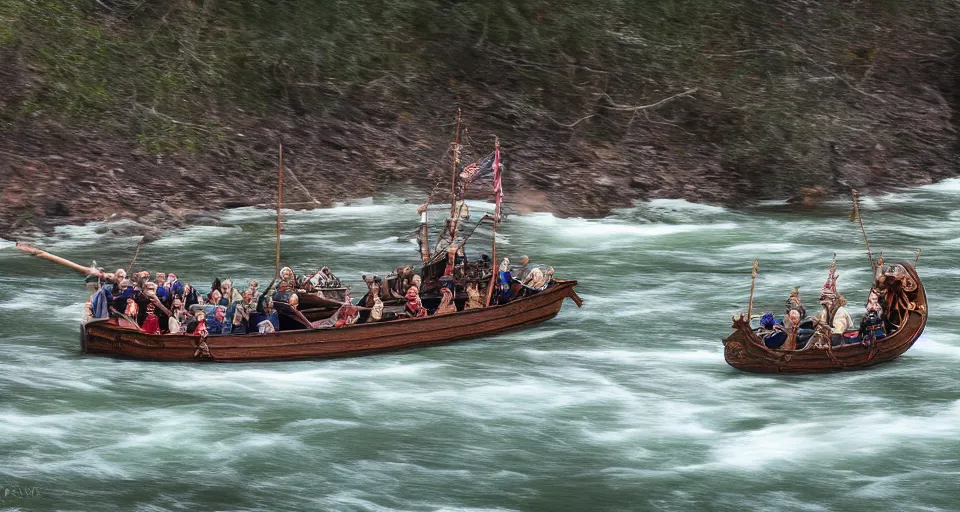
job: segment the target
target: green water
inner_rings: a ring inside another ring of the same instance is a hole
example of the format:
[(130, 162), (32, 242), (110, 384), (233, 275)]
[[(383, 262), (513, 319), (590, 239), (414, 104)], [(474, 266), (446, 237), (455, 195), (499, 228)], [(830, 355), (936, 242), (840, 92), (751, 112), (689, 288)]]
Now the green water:
[[(514, 216), (503, 227), (498, 252), (555, 266), (559, 278), (579, 278), (583, 309), (568, 301), (558, 317), (532, 330), (437, 347), (342, 360), (224, 365), (145, 363), (84, 356), (79, 353), (79, 320), (87, 294), (78, 275), (0, 244), (0, 507), (28, 510), (954, 510), (960, 497), (960, 329), (953, 320), (959, 315), (960, 181), (950, 182), (864, 201), (864, 212), (872, 244), (889, 259), (913, 259), (915, 247), (924, 249), (918, 266), (930, 300), (930, 320), (923, 338), (899, 360), (867, 371), (817, 376), (758, 376), (738, 372), (724, 363), (720, 339), (728, 333), (732, 315), (745, 307), (753, 258), (762, 261), (756, 288), (757, 310), (779, 310), (794, 285), (812, 311), (833, 252), (839, 256), (839, 288), (859, 314), (871, 276), (856, 226), (845, 220), (846, 203), (830, 203), (817, 212), (797, 213), (773, 203), (736, 211), (675, 201), (647, 202), (602, 220), (558, 219), (548, 215)], [(301, 272), (326, 264), (358, 291), (361, 273), (385, 272), (416, 257), (416, 246), (404, 235), (416, 226), (414, 206), (386, 198), (351, 206), (287, 214), (283, 261)], [(214, 276), (229, 277), (241, 288), (253, 277), (265, 284), (273, 267), (273, 212), (247, 209), (227, 212), (221, 226), (172, 231), (143, 248), (137, 262), (205, 288)], [(128, 264), (136, 239), (101, 237), (92, 226), (65, 228), (35, 243), (74, 261), (114, 268)]]

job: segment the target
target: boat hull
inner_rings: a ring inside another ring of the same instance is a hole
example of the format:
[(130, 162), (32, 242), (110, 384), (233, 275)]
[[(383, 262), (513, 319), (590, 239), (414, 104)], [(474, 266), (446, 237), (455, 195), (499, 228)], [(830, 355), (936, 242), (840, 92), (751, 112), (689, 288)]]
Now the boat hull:
[(742, 317), (734, 319), (733, 333), (723, 340), (725, 361), (730, 365), (740, 370), (756, 373), (820, 373), (834, 371), (863, 369), (895, 359), (912, 347), (924, 330), (928, 315), (925, 291), (914, 268), (905, 262), (900, 264), (916, 284), (916, 290), (909, 293), (913, 309), (907, 310), (899, 328), (890, 335), (867, 346), (860, 343), (843, 345), (836, 347), (827, 346), (820, 348), (809, 345), (801, 350), (783, 350), (767, 348), (752, 329), (748, 321)]
[(342, 328), (288, 331), (266, 334), (211, 336), (203, 340), (195, 336), (173, 335), (151, 335), (119, 326), (114, 319), (88, 323), (84, 327), (85, 342), (83, 346), (86, 353), (144, 360), (232, 362), (275, 360), (291, 360), (353, 356), (398, 349), (426, 346), (489, 335), (534, 325), (552, 318), (558, 314), (565, 299), (569, 297), (579, 304), (580, 300), (573, 288), (577, 281), (557, 281), (543, 292), (502, 305), (450, 314), (347, 326)]

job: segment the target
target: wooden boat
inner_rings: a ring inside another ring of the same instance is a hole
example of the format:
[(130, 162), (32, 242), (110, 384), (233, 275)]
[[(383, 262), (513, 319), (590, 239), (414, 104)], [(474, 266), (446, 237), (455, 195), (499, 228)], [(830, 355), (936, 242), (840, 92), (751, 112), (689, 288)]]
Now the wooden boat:
[(550, 319), (558, 314), (565, 299), (570, 297), (579, 307), (582, 303), (574, 288), (576, 280), (554, 280), (544, 291), (503, 304), (449, 314), (351, 325), (335, 329), (306, 329), (263, 334), (209, 336), (204, 339), (195, 336), (177, 335), (150, 335), (122, 325), (116, 317), (90, 322), (82, 327), (82, 350), (86, 353), (153, 361), (188, 361), (231, 362), (325, 358), (359, 355), (382, 351), (424, 346), (477, 337), (528, 327)]
[(829, 340), (817, 339), (820, 331), (802, 348), (797, 350), (768, 349), (750, 325), (749, 319), (744, 316), (734, 318), (733, 333), (723, 340), (725, 361), (732, 366), (743, 371), (762, 373), (816, 373), (839, 370), (855, 370), (893, 360), (909, 349), (922, 333), (928, 317), (927, 302), (924, 288), (914, 267), (908, 263), (902, 262), (884, 267), (881, 262), (873, 287), (885, 292), (888, 320), (892, 325), (888, 336), (868, 344), (858, 343), (831, 347)]

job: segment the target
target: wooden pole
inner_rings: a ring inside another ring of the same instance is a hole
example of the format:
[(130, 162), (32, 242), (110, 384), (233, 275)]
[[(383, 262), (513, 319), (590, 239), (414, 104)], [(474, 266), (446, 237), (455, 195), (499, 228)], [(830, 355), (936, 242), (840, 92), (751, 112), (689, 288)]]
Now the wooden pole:
[(871, 265), (871, 269), (875, 271), (876, 267), (871, 251), (868, 238), (865, 232), (865, 229), (862, 220), (862, 215), (860, 211), (859, 192), (855, 189), (851, 189), (851, 193), (853, 202), (853, 213), (852, 215), (858, 222), (865, 242), (867, 254)]
[(499, 221), (494, 217), (492, 232), (493, 232), (492, 241), (492, 266), (493, 270), (490, 282), (489, 283), (485, 302), (485, 306), (489, 306), (491, 304), (492, 296), (495, 286), (499, 278), (499, 264), (497, 260), (496, 245), (496, 228)]
[(131, 271), (137, 258), (139, 253), (145, 237), (142, 236), (138, 242), (136, 248), (135, 253), (126, 271), (128, 275)]
[(280, 272), (281, 239), (282, 223), (281, 216), (283, 185), (283, 152), (282, 141), (279, 144), (279, 157), (278, 180), (277, 200), (276, 205), (276, 250), (275, 275), (279, 276)]
[(106, 274), (97, 269), (77, 264), (71, 261), (19, 242), (16, 242), (16, 248), (37, 257), (60, 264), (88, 276), (97, 276), (103, 278), (112, 278), (113, 274)]
[(461, 128), (462, 110), (458, 107), (458, 115), (456, 127), (455, 139), (453, 145), (453, 149), (451, 181), (451, 200), (450, 223), (449, 228), (451, 243), (454, 241), (457, 227), (456, 188), (457, 176), (457, 170), (459, 161), (460, 145), (460, 134)]
[(914, 263), (913, 266), (915, 270), (916, 268), (921, 254), (921, 250), (919, 247), (916, 251)]
[(753, 300), (755, 285), (755, 281), (758, 273), (759, 261), (755, 260), (753, 264), (752, 273), (752, 277), (750, 291), (747, 314), (747, 322), (749, 323), (751, 319), (752, 313), (753, 304)]

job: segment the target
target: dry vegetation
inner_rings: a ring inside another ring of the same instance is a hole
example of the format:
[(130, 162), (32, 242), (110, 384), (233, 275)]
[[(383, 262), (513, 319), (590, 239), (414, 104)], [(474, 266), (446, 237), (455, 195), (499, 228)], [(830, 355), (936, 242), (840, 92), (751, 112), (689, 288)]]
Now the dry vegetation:
[(953, 0), (827, 2), (810, 0), (600, 0), (596, 2), (501, 0), (478, 2), (428, 0), (280, 1), (9, 0), (0, 4), (0, 171), (5, 182), (0, 213), (0, 233), (107, 216), (150, 213), (154, 222), (181, 222), (183, 211), (269, 201), (276, 141), (284, 139), (296, 174), (321, 201), (366, 195), (420, 180), (435, 168), (450, 135), (456, 106), (463, 106), (477, 153), (485, 152), (494, 133), (501, 137), (511, 170), (508, 186), (530, 188), (537, 207), (569, 214), (599, 214), (639, 198), (655, 196), (719, 202), (795, 196), (802, 187), (818, 185), (833, 193), (851, 186), (880, 189), (927, 182), (958, 174), (957, 109), (960, 102), (960, 4)]

